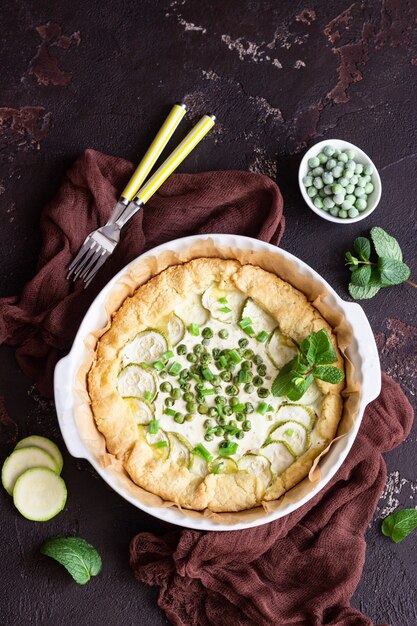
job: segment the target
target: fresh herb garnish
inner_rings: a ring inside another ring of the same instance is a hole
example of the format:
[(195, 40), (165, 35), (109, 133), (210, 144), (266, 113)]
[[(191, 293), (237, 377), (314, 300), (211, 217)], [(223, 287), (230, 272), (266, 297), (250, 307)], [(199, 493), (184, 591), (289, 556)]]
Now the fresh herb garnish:
[(274, 396), (285, 396), (292, 401), (296, 401), (300, 399), (310, 386), (315, 378), (334, 384), (340, 383), (344, 378), (344, 372), (330, 364), (338, 360), (331, 340), (326, 330), (322, 329), (311, 334), (300, 344), (297, 355), (282, 368), (272, 384), (272, 392)]
[(384, 535), (389, 537), (396, 543), (400, 542), (412, 532), (417, 526), (417, 509), (403, 509), (389, 515), (383, 520), (382, 527), (382, 532)]
[(413, 287), (417, 287), (415, 283), (409, 280), (410, 269), (403, 261), (402, 251), (397, 240), (380, 227), (373, 227), (370, 232), (372, 242), (374, 249), (373, 261), (371, 260), (372, 250), (371, 241), (365, 237), (359, 237), (355, 240), (353, 245), (355, 256), (350, 252), (345, 253), (346, 264), (351, 272), (351, 281), (348, 288), (353, 299), (369, 299), (376, 295), (381, 288), (400, 284), (406, 281)]
[(102, 567), (102, 561), (100, 556), (95, 548), (85, 540), (79, 537), (70, 537), (59, 536), (48, 539), (44, 542), (40, 549), (41, 553), (54, 559), (64, 566), (76, 582), (82, 585), (87, 583), (91, 577), (99, 574)]

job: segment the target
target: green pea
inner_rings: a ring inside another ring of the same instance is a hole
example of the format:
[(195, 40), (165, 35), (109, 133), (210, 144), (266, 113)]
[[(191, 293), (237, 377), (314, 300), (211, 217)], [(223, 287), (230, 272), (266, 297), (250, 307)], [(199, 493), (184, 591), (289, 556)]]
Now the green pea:
[(177, 346), (177, 352), (179, 355), (183, 355), (186, 354), (187, 350), (187, 347), (183, 344), (179, 344), (181, 345)]
[(339, 212), (339, 208), (336, 206), (334, 206), (334, 207), (329, 210), (331, 211), (329, 211), (331, 215), (337, 217)]
[(202, 341), (202, 345), (204, 346), (208, 346), (210, 343), (210, 339), (208, 338), (203, 338)]
[(339, 185), (340, 185), (344, 188), (346, 188), (349, 183), (348, 179), (346, 177), (342, 176), (339, 180)]
[(367, 207), (367, 203), (365, 199), (361, 198), (358, 198), (355, 203), (355, 207), (359, 212), (363, 212)]
[(236, 439), (240, 440), (244, 438), (245, 434), (243, 431), (240, 431), (235, 435)]
[(265, 364), (260, 364), (257, 368), (257, 373), (261, 376), (265, 376), (267, 371), (267, 368)]
[(198, 407), (198, 413), (203, 414), (207, 414), (208, 412), (208, 408), (207, 406), (203, 404), (199, 404)]
[(246, 338), (240, 338), (238, 342), (239, 347), (243, 349), (247, 347), (249, 343), (249, 340)]
[(343, 177), (347, 179), (348, 179), (349, 182), (353, 175), (353, 170), (349, 169), (345, 169), (343, 172)]
[(245, 414), (243, 412), (239, 412), (236, 414), (236, 418), (238, 422), (244, 421), (245, 419)]
[(338, 217), (343, 218), (347, 218), (348, 216), (348, 212), (346, 210), (340, 209), (338, 213)]
[(254, 364), (257, 366), (261, 365), (263, 362), (263, 358), (259, 355), (255, 355), (252, 360), (253, 360)]
[(195, 364), (190, 367), (190, 370), (193, 374), (198, 375), (200, 374), (200, 367), (197, 365)]
[(221, 379), (225, 382), (230, 382), (232, 378), (232, 376), (231, 372), (227, 371), (222, 371), (220, 374)]
[(245, 402), (245, 407), (244, 411), (249, 414), (254, 412), (254, 407), (252, 403), (248, 402), (246, 404)]
[(218, 334), (221, 339), (227, 339), (229, 335), (229, 333), (227, 329), (221, 329)]
[(205, 338), (212, 338), (214, 333), (213, 332), (211, 328), (207, 327), (205, 327), (202, 331), (202, 336)]
[(173, 388), (171, 391), (171, 397), (175, 399), (179, 399), (181, 396), (181, 390), (178, 388)]
[(349, 149), (344, 152), (347, 154), (349, 160), (353, 160), (355, 155), (355, 153), (353, 149)]
[(216, 417), (218, 415), (218, 411), (216, 407), (210, 407), (208, 412), (209, 416), (214, 417)]
[(341, 208), (341, 210), (348, 211), (349, 211), (350, 208), (352, 208), (352, 203), (346, 200), (342, 203)]
[(331, 197), (327, 197), (323, 199), (323, 209), (327, 211), (333, 207), (334, 207), (334, 202)]
[(371, 176), (369, 175), (364, 175), (363, 177), (367, 183), (372, 181)]
[(312, 177), (307, 175), (308, 176), (304, 176), (302, 180), (303, 183), (306, 188), (311, 187), (313, 183), (313, 179)]
[(258, 397), (262, 398), (266, 398), (269, 394), (269, 390), (268, 389), (264, 387), (260, 387), (257, 392), (258, 396)]
[(324, 147), (323, 152), (327, 157), (331, 157), (334, 153), (335, 149), (330, 145)]
[(232, 408), (229, 406), (225, 406), (224, 405), (223, 410), (224, 415), (229, 416), (232, 414)]
[(225, 389), (226, 394), (231, 396), (239, 394), (238, 393), (238, 388), (234, 385), (228, 385)]
[(193, 401), (189, 401), (186, 405), (186, 410), (190, 413), (192, 414), (196, 412), (197, 410), (197, 403)]
[(260, 387), (263, 383), (263, 378), (259, 376), (255, 376), (253, 379), (253, 383), (256, 387)]
[(331, 170), (334, 178), (339, 178), (342, 176), (343, 170), (341, 166), (337, 165)]
[(333, 184), (334, 180), (332, 173), (328, 171), (327, 171), (323, 173), (322, 178), (323, 182), (325, 185), (329, 185)]
[(322, 209), (323, 207), (323, 201), (321, 197), (316, 196), (313, 200), (313, 203), (316, 208)]
[(320, 164), (324, 164), (326, 163), (328, 159), (327, 155), (326, 155), (322, 152), (317, 156), (318, 160), (319, 158)]
[(336, 183), (332, 185), (332, 193), (335, 194), (339, 194), (344, 193), (344, 189), (343, 188), (340, 184)]
[(323, 189), (324, 192), (326, 196), (332, 195), (332, 192), (331, 185), (326, 185)]
[(363, 188), (361, 187), (356, 187), (355, 190), (354, 195), (359, 198), (366, 194)]
[(175, 404), (175, 400), (173, 398), (169, 398), (169, 397), (165, 399), (164, 403), (167, 407), (171, 407)]
[(194, 396), (191, 392), (187, 392), (183, 394), (183, 398), (185, 402), (193, 402), (194, 398)]
[(319, 166), (320, 164), (320, 160), (316, 157), (312, 157), (308, 160), (308, 164), (310, 168), (314, 168)]
[(342, 204), (345, 198), (345, 195), (341, 193), (333, 195), (333, 202), (338, 206)]
[(251, 420), (246, 420), (242, 423), (242, 427), (243, 431), (247, 432), (251, 430), (252, 425), (250, 421)]
[(323, 187), (323, 183), (322, 179), (318, 176), (313, 179), (313, 184), (316, 189), (322, 189)]
[(358, 175), (362, 174), (363, 170), (363, 165), (359, 163), (357, 163), (355, 167), (355, 174)]
[(171, 389), (172, 391), (172, 386), (170, 382), (166, 381), (160, 384), (160, 390), (165, 393), (170, 393)]
[(355, 173), (354, 177), (353, 175), (351, 179), (351, 185), (352, 183), (355, 187), (357, 185), (359, 178)]
[(348, 184), (346, 188), (346, 194), (353, 194), (355, 187), (352, 183)]
[(224, 429), (220, 426), (219, 426), (215, 428), (214, 433), (218, 438), (224, 434)]
[(232, 397), (229, 401), (229, 405), (232, 406), (237, 406), (235, 405), (239, 404), (239, 402), (238, 398), (234, 397)]
[(366, 194), (369, 194), (373, 192), (374, 190), (374, 185), (370, 182), (366, 183), (366, 184), (364, 189)]
[(205, 440), (208, 441), (213, 441), (214, 437), (214, 435), (209, 433), (206, 433), (204, 437)]
[(341, 150), (337, 148), (335, 148), (334, 155), (335, 158), (338, 158), (341, 153)]
[(244, 387), (244, 391), (247, 393), (252, 393), (254, 390), (254, 385), (251, 383), (246, 383)]
[(327, 161), (326, 165), (326, 169), (329, 171), (331, 171), (335, 166), (336, 168), (337, 162), (334, 158), (331, 158)]
[(347, 163), (349, 159), (348, 155), (344, 152), (342, 152), (339, 156), (339, 161), (341, 161), (343, 163)]
[(181, 424), (184, 422), (185, 418), (186, 417), (182, 414), (178, 412), (177, 412), (174, 417), (174, 421)]
[(316, 187), (312, 186), (307, 189), (307, 195), (311, 198), (315, 197), (317, 195), (317, 191)]
[(188, 421), (192, 421), (194, 419), (194, 415), (190, 413), (187, 413), (185, 416), (185, 420)]
[(186, 392), (189, 391), (189, 390), (191, 387), (190, 383), (181, 381), (180, 384), (181, 389)]
[(251, 359), (254, 355), (254, 354), (253, 350), (249, 349), (248, 349), (244, 351), (243, 355), (245, 359)]
[(193, 363), (197, 362), (197, 355), (193, 353), (188, 353), (186, 358), (189, 362)]
[(196, 344), (193, 348), (193, 350), (194, 354), (198, 355), (202, 354), (204, 349), (202, 345), (200, 344)]
[(318, 196), (322, 199), (326, 196), (326, 194), (324, 190), (324, 188), (323, 188), (319, 190)]
[[(345, 197), (345, 201), (349, 202), (350, 204), (354, 204), (356, 200), (356, 196), (353, 195), (353, 193), (351, 194), (347, 194)], [(354, 189), (353, 190), (354, 192)]]
[(221, 350), (218, 348), (213, 348), (212, 353), (214, 359), (218, 359), (220, 355)]
[(313, 176), (317, 177), (322, 175), (324, 171), (323, 167), (319, 166), (312, 170), (313, 174)]
[(357, 208), (353, 207), (349, 209), (348, 214), (350, 218), (354, 218), (358, 216), (359, 214), (359, 212)]
[(372, 175), (373, 173), (373, 169), (372, 165), (368, 164), (367, 163), (364, 167), (364, 173), (367, 175)]
[(214, 420), (210, 419), (206, 419), (203, 424), (206, 429), (215, 427), (216, 424)]
[(366, 184), (366, 181), (364, 177), (359, 177), (357, 185), (360, 187), (365, 188)]

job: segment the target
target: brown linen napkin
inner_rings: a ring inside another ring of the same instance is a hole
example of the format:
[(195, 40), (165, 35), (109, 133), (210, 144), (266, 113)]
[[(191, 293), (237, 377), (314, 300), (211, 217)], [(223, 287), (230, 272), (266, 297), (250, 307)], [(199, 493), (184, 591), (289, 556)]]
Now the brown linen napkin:
[(381, 454), (399, 445), (410, 432), (413, 416), (412, 408), (398, 385), (384, 374), (382, 391), (378, 399), (368, 406), (357, 438), (345, 462), (324, 490), (303, 507), (282, 519), (259, 527), (241, 531), (219, 532), (206, 532), (176, 529), (161, 537), (141, 532), (131, 541), (131, 564), (138, 579), (148, 584), (160, 586), (158, 603), (174, 626), (217, 626), (229, 624), (235, 626), (331, 626), (372, 626), (373, 622), (348, 604), (362, 574), (366, 545), (363, 535), (371, 519), (386, 479), (386, 466)]
[(23, 371), (35, 381), (41, 393), (51, 396), (54, 365), (69, 349), (82, 318), (95, 296), (113, 275), (142, 252), (164, 242), (188, 235), (203, 233), (230, 233), (250, 236), (278, 245), (284, 230), (283, 203), (281, 194), (276, 184), (268, 177), (254, 173), (235, 171), (208, 172), (194, 175), (178, 174), (172, 176), (142, 210), (124, 227), (120, 244), (87, 289), (80, 283), (75, 285), (65, 280), (68, 267), (88, 233), (106, 222), (118, 197), (133, 171), (133, 165), (125, 160), (105, 155), (92, 150), (86, 150), (67, 173), (58, 194), (43, 210), (41, 218), (43, 241), (36, 275), (24, 288), (20, 296), (0, 299), (0, 342), (17, 346), (16, 357)]

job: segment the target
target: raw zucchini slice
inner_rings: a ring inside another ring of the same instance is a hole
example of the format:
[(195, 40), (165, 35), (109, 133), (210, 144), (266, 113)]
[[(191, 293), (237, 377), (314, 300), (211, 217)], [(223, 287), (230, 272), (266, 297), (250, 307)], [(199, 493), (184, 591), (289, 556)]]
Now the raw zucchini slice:
[(49, 439), (45, 437), (37, 435), (33, 435), (25, 438), (19, 441), (15, 447), (15, 450), (28, 447), (32, 447), (34, 446), (41, 449), (45, 451), (52, 456), (56, 464), (59, 475), (62, 471), (63, 463), (63, 458), (61, 453), (56, 444)]
[(186, 301), (185, 301), (175, 309), (175, 313), (184, 323), (186, 327), (192, 323), (199, 325), (205, 324), (208, 318), (208, 311), (203, 307), (200, 295), (196, 294), (189, 294)]
[[(170, 439), (167, 434), (163, 429), (159, 428), (156, 434), (149, 433), (149, 430), (146, 430), (145, 434), (145, 438), (147, 442), (153, 449), (156, 454), (161, 458), (165, 460), (170, 456), (171, 450), (171, 443)], [(161, 446), (157, 445), (163, 442), (167, 445), (159, 447)]]
[(270, 483), (272, 478), (271, 463), (270, 459), (263, 455), (248, 453), (241, 457), (238, 462), (238, 467), (240, 471), (245, 471), (261, 478), (267, 486)]
[(203, 458), (196, 454), (191, 453), (191, 460), (189, 470), (194, 474), (203, 478), (208, 474), (208, 466), (206, 462)]
[(306, 451), (310, 444), (310, 435), (305, 426), (295, 421), (288, 421), (273, 429), (269, 436), (269, 440), (278, 441), (284, 443), (297, 457)]
[(15, 484), (19, 476), (28, 470), (34, 468), (42, 467), (47, 468), (58, 474), (58, 467), (53, 457), (44, 450), (34, 446), (14, 450), (10, 456), (5, 459), (2, 470), (2, 483), (7, 492), (12, 495)]
[(248, 318), (252, 321), (251, 325), (256, 335), (263, 331), (271, 333), (277, 325), (276, 320), (259, 306), (250, 298), (247, 298), (244, 304), (241, 315), (241, 319)]
[(119, 372), (118, 379), (118, 391), (121, 396), (125, 398), (138, 398), (145, 399), (145, 394), (149, 393), (148, 401), (153, 401), (156, 396), (157, 390), (157, 378), (153, 372), (137, 364), (131, 363), (125, 367)]
[(271, 469), (274, 475), (279, 475), (283, 472), (294, 462), (295, 458), (293, 454), (284, 443), (274, 441), (264, 445), (262, 448), (262, 453), (271, 463)]
[(300, 400), (304, 404), (310, 405), (311, 404), (315, 403), (322, 395), (322, 394), (318, 387), (316, 382), (314, 381), (307, 390)]
[(14, 504), (21, 514), (29, 520), (41, 522), (49, 520), (57, 515), (65, 507), (67, 496), (67, 490), (64, 480), (52, 470), (44, 467), (39, 467), (26, 470), (17, 480), (13, 492), (13, 498)]
[(309, 407), (299, 404), (289, 404), (285, 403), (278, 408), (276, 416), (277, 416), (279, 424), (288, 422), (289, 421), (295, 421), (310, 430), (313, 428), (316, 417), (315, 412)]
[(296, 355), (297, 349), (292, 340), (284, 336), (278, 328), (275, 328), (267, 344), (267, 354), (276, 368), (280, 369)]
[(219, 457), (210, 462), (208, 468), (210, 472), (216, 474), (221, 474), (227, 473), (225, 474), (235, 473), (239, 470), (238, 465), (233, 459), (224, 457)]
[(168, 317), (166, 325), (166, 332), (168, 340), (170, 346), (174, 346), (178, 344), (183, 338), (185, 334), (185, 326), (183, 320), (173, 313)]
[(243, 304), (244, 296), (241, 292), (233, 290), (234, 291), (228, 291), (220, 289), (217, 285), (212, 285), (202, 294), (202, 304), (211, 314), (213, 318), (225, 323), (231, 323), (239, 319), (239, 314)]
[(147, 424), (154, 419), (154, 410), (152, 405), (146, 401), (136, 398), (127, 398), (126, 401), (128, 404), (136, 424), (141, 425)]
[(167, 435), (170, 443), (169, 458), (171, 461), (182, 467), (185, 466), (189, 468), (191, 464), (191, 452), (190, 450), (191, 446), (184, 442), (186, 439), (174, 432), (168, 432)]
[(135, 364), (143, 362), (151, 364), (156, 360), (160, 358), (162, 354), (168, 350), (168, 344), (166, 339), (161, 333), (154, 330), (147, 330), (140, 333), (124, 347), (122, 354), (122, 360), (123, 366), (133, 363)]

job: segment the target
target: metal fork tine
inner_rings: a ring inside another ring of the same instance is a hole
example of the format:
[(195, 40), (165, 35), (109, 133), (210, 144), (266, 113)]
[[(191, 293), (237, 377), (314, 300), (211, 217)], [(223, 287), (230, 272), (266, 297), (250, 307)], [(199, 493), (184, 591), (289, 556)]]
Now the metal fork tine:
[(84, 278), (85, 286), (84, 288), (86, 288), (104, 263), (106, 261), (110, 254), (107, 250), (104, 250), (101, 256), (97, 261), (93, 268), (90, 271)]
[(91, 247), (88, 255), (85, 261), (75, 277), (76, 280), (83, 279), (90, 270), (94, 265), (101, 252), (101, 246), (94, 241)]
[(84, 266), (85, 262), (85, 257), (90, 250), (93, 242), (90, 236), (82, 245), (79, 251), (71, 264), (70, 264), (67, 276), (66, 278), (69, 279), (74, 273), (74, 275)]

